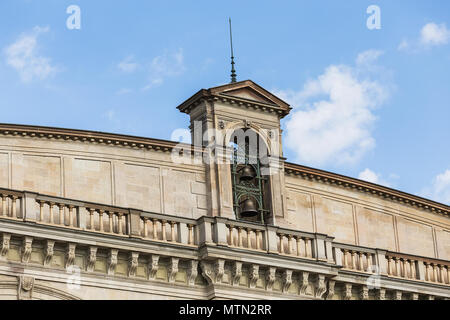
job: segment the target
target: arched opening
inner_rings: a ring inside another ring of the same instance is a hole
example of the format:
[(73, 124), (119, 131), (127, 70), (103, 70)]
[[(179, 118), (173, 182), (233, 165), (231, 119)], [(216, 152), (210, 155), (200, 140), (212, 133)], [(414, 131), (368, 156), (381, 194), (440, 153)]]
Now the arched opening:
[(268, 151), (267, 146), (261, 136), (251, 129), (238, 129), (233, 132), (230, 142), (233, 149), (231, 163), (231, 169), (233, 192), (233, 208), (237, 219), (258, 223), (264, 223), (269, 220), (270, 214), (270, 185), (268, 161)]

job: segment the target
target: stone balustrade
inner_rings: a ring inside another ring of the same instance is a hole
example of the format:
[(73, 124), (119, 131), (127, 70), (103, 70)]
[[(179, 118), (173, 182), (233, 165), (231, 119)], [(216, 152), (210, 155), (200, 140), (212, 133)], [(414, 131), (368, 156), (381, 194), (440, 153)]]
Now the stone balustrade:
[[(333, 272), (326, 269), (343, 270), (347, 274), (353, 273), (368, 277), (374, 273), (386, 276), (390, 279), (406, 279), (422, 284), (448, 286), (450, 277), (450, 265), (448, 261), (414, 256), (382, 250), (333, 242), (333, 238), (323, 234), (305, 232), (273, 226), (234, 220), (222, 217), (212, 217), (204, 216), (198, 219), (193, 219), (100, 204), (7, 189), (0, 189), (2, 201), (0, 220), (13, 222), (24, 221), (32, 228), (31, 222), (43, 227), (48, 226), (67, 231), (81, 231), (86, 235), (115, 237), (122, 240), (137, 238), (143, 245), (176, 246), (182, 250), (189, 250), (190, 255), (205, 247), (215, 249), (222, 258), (226, 252), (230, 260), (234, 253), (259, 255), (268, 259), (275, 256), (300, 265), (307, 263), (319, 263), (324, 269), (310, 278), (317, 284), (318, 292), (323, 293), (323, 282), (326, 277), (334, 277)], [(296, 264), (282, 270), (286, 287), (290, 282), (291, 270), (295, 270)], [(297, 281), (308, 278), (308, 274), (318, 269), (296, 271)], [(26, 253), (31, 240), (25, 237), (23, 241), (22, 260), (30, 259)], [(274, 279), (279, 266), (274, 266), (266, 270), (269, 280)], [(135, 272), (137, 252), (130, 254), (131, 274)], [(242, 265), (232, 263), (234, 277), (236, 282)], [(191, 274), (195, 276), (197, 260), (191, 258), (189, 266), (193, 260)], [(176, 261), (170, 258), (171, 271), (175, 270)], [(257, 264), (248, 264), (251, 270), (259, 268)], [(5, 234), (3, 242), (4, 249), (9, 236)], [(68, 257), (72, 248), (67, 243)], [(116, 252), (112, 249), (111, 260)], [(260, 265), (268, 265), (269, 260)]]
[(338, 265), (342, 265), (342, 269), (348, 270), (371, 273), (375, 273), (379, 272), (379, 267), (376, 258), (376, 250), (354, 246), (347, 245), (341, 244), (333, 244), (335, 258)]

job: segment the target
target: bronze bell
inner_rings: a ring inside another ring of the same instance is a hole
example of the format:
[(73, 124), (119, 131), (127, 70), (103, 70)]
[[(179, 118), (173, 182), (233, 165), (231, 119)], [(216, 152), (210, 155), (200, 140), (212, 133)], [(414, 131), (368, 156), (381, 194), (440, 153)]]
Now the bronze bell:
[(247, 181), (254, 179), (256, 175), (256, 173), (252, 165), (247, 164), (241, 169), (241, 173), (240, 180)]
[(252, 199), (248, 198), (247, 199), (241, 202), (240, 205), (240, 215), (243, 217), (252, 217), (257, 215), (258, 213), (255, 202)]

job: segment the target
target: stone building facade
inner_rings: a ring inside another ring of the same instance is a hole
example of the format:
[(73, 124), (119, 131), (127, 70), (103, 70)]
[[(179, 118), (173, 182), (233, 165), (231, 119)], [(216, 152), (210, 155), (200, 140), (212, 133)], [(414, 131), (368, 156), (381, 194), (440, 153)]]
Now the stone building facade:
[[(345, 299), (450, 299), (450, 231), (449, 206), (389, 188), (337, 174), (286, 162), (282, 152), (280, 120), (289, 113), (289, 105), (253, 82), (248, 80), (199, 91), (177, 108), (190, 116), (193, 145), (161, 140), (98, 132), (0, 123), (0, 299)], [(255, 132), (266, 150), (264, 188), (258, 189), (262, 199), (254, 209), (257, 220), (246, 219), (237, 193), (239, 178), (228, 160), (237, 147), (228, 148), (230, 137), (227, 132)]]

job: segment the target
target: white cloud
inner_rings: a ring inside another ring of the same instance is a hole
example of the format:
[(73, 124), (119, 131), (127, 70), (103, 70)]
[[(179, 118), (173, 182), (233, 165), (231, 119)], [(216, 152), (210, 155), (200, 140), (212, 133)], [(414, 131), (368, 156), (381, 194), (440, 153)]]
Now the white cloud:
[[(383, 179), (382, 180), (381, 174), (378, 174), (371, 170), (367, 168), (366, 169), (360, 172), (358, 176), (358, 179), (366, 181), (373, 183), (390, 187), (392, 185), (391, 184)], [(395, 176), (395, 175), (390, 174), (392, 175), (390, 176)], [(398, 176), (395, 177), (399, 178), (398, 177)]]
[(131, 55), (129, 56), (128, 56), (117, 65), (118, 68), (122, 71), (126, 73), (131, 73), (135, 71), (138, 67), (139, 65), (138, 63), (134, 61), (134, 57)]
[(437, 175), (433, 180), (430, 186), (423, 189), (421, 196), (429, 198), (436, 201), (444, 203), (450, 205), (450, 169), (448, 169), (442, 173)]
[(184, 50), (180, 49), (172, 54), (167, 53), (157, 56), (153, 58), (150, 64), (150, 68), (149, 83), (142, 90), (147, 90), (151, 88), (162, 84), (166, 78), (178, 76), (185, 72), (184, 57), (183, 51)]
[(5, 48), (4, 50), (6, 57), (6, 63), (17, 71), (22, 81), (26, 83), (31, 81), (36, 78), (42, 80), (51, 76), (57, 72), (59, 69), (51, 65), (51, 60), (50, 58), (39, 55), (38, 50), (38, 45), (37, 40), (40, 35), (49, 31), (48, 27), (43, 28), (38, 26), (35, 26), (32, 32), (21, 35), (16, 41)]
[(420, 42), (425, 45), (440, 45), (447, 44), (450, 38), (450, 30), (447, 29), (445, 24), (436, 25), (436, 23), (427, 23), (421, 30), (420, 38)]
[(132, 92), (134, 90), (127, 88), (122, 88), (115, 93), (118, 95), (122, 95), (127, 94)]
[(383, 103), (389, 94), (387, 86), (369, 78), (374, 75), (373, 62), (381, 55), (381, 51), (369, 50), (358, 55), (356, 67), (352, 67), (344, 65), (331, 65), (316, 79), (308, 81), (300, 91), (285, 90), (277, 91), (278, 95), (291, 103), (294, 108), (286, 124), (286, 146), (296, 153), (297, 161), (315, 165), (322, 165), (327, 163), (340, 164), (351, 164), (356, 162), (368, 151), (374, 148), (376, 140), (372, 137), (371, 130), (376, 118), (372, 111)]
[(411, 52), (416, 53), (428, 48), (435, 46), (443, 45), (447, 44), (450, 40), (450, 31), (444, 23), (440, 24), (439, 25), (433, 22), (431, 22), (424, 25), (421, 29), (418, 39), (412, 40), (403, 39), (401, 43), (398, 45), (397, 49), (401, 51)]

